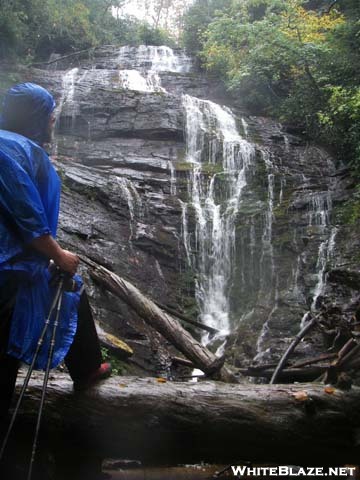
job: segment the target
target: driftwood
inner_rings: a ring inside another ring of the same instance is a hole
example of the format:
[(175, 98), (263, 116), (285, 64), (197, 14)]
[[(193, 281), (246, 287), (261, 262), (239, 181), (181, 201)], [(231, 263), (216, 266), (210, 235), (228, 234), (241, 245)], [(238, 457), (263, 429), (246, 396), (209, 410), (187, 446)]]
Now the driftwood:
[(218, 330), (214, 328), (204, 324), (201, 322), (191, 319), (188, 317), (172, 308), (165, 305), (159, 302), (155, 301), (154, 302), (155, 304), (163, 310), (171, 315), (176, 317), (198, 328), (206, 331), (210, 333), (215, 334), (219, 332)]
[(73, 52), (69, 54), (62, 56), (50, 61), (33, 63), (30, 64), (30, 67), (36, 67), (34, 68), (50, 65), (65, 59), (78, 55), (89, 52), (95, 49), (95, 47), (91, 47), (91, 48), (81, 50)]
[[(311, 381), (316, 379), (325, 372), (330, 367), (326, 366), (312, 366), (301, 368), (291, 368), (282, 369), (277, 376), (277, 380), (283, 382), (291, 382), (298, 381), (302, 382), (307, 381)], [(263, 369), (248, 367), (250, 368), (240, 369), (236, 371), (244, 376), (261, 378), (270, 379), (273, 374), (273, 369)]]
[(277, 380), (279, 375), (284, 367), (289, 357), (296, 347), (309, 331), (314, 327), (318, 320), (320, 314), (318, 314), (309, 321), (296, 336), (282, 357), (271, 378), (270, 384), (275, 384)]
[[(42, 438), (46, 438), (47, 446), (54, 445), (60, 450), (63, 441), (70, 448), (87, 448), (89, 457), (95, 452), (102, 457), (137, 460), (157, 465), (163, 464), (194, 463), (201, 461), (233, 463), (240, 459), (262, 462), (278, 462), (282, 465), (293, 464), (321, 465), (357, 462), (360, 457), (358, 434), (360, 426), (360, 388), (356, 387), (347, 393), (336, 389), (325, 389), (323, 385), (310, 384), (292, 385), (234, 385), (211, 381), (197, 382), (162, 382), (155, 378), (113, 377), (87, 392), (74, 393), (69, 377), (64, 374), (57, 374), (50, 378), (42, 428)], [(37, 373), (31, 382), (17, 424), (22, 436), (32, 426), (39, 403), (42, 384), (42, 374)]]
[(292, 365), (292, 368), (300, 368), (327, 360), (329, 360), (333, 359), (337, 357), (337, 353), (329, 353), (327, 354), (323, 354), (317, 357), (306, 360), (296, 363)]
[(236, 382), (236, 377), (223, 366), (223, 359), (218, 358), (204, 346), (199, 342), (193, 338), (191, 334), (185, 330), (177, 320), (162, 310), (149, 299), (142, 294), (134, 285), (105, 268), (85, 258), (81, 257), (84, 262), (90, 267), (89, 272), (92, 278), (125, 302), (141, 316), (143, 320), (160, 333), (198, 368), (208, 375), (216, 375), (216, 379), (227, 382)]
[(193, 369), (195, 368), (192, 362), (182, 357), (175, 356), (171, 358), (173, 366), (174, 365), (180, 365), (188, 367)]
[[(339, 357), (338, 361), (334, 363), (335, 366), (339, 368), (341, 367), (345, 367), (350, 364), (354, 361), (354, 357), (359, 356), (360, 352), (360, 346), (357, 342), (352, 339), (342, 348), (342, 349), (339, 353)], [(351, 346), (347, 347), (350, 343), (351, 341)]]
[[(338, 359), (340, 353), (330, 353), (326, 354), (323, 354), (317, 357), (292, 364), (286, 363), (278, 374), (278, 379), (284, 382), (299, 381), (310, 381), (318, 378), (324, 372), (331, 367), (331, 364), (325, 364), (316, 366), (315, 364), (329, 360)], [(270, 379), (273, 375), (274, 369), (279, 364), (263, 364), (261, 365), (251, 365), (246, 368), (239, 368), (236, 372), (244, 376), (265, 378)], [(178, 359), (176, 357), (172, 360), (176, 363)], [(179, 359), (179, 364), (181, 364), (181, 359)]]
[(336, 359), (332, 362), (327, 371), (324, 380), (326, 383), (339, 384), (344, 384), (344, 388), (348, 387), (352, 383), (351, 379), (346, 372), (359, 369), (360, 365), (360, 345), (356, 339), (350, 338), (343, 346), (338, 353)]

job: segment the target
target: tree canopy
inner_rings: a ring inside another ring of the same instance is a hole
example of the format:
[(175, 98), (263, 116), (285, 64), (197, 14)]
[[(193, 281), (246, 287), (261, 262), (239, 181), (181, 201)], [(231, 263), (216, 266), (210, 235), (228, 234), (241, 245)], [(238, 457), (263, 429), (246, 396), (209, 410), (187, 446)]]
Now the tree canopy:
[[(253, 112), (274, 116), (283, 122), (291, 124), (312, 138), (325, 142), (333, 147), (341, 160), (351, 165), (360, 172), (360, 2), (356, 0), (195, 0), (182, 19), (175, 22), (183, 27), (182, 42), (190, 53), (197, 55), (204, 68), (223, 81), (230, 93)], [(153, 0), (148, 23), (134, 18), (113, 15), (113, 9), (122, 7), (126, 0), (0, 0), (0, 58), (43, 59), (53, 52), (65, 53), (104, 44), (159, 44), (175, 45), (172, 35), (158, 26), (170, 24), (170, 12), (181, 12), (189, 0)]]
[(283, 122), (291, 123), (312, 137), (331, 144), (342, 160), (360, 169), (360, 3), (356, 0), (201, 0), (196, 0), (185, 16), (184, 43), (188, 50), (198, 55), (204, 67), (224, 81), (229, 91), (241, 99), (243, 104), (254, 112), (273, 115)]
[(113, 8), (119, 8), (125, 0), (34, 0), (30, 2), (26, 0), (0, 0), (0, 58), (7, 58), (16, 56), (21, 59), (46, 58), (51, 52), (64, 53), (89, 48), (93, 46), (112, 43), (119, 44), (139, 44), (143, 43), (160, 44), (168, 44), (173, 42), (167, 32), (136, 19), (128, 17), (122, 17), (116, 18), (113, 14)]

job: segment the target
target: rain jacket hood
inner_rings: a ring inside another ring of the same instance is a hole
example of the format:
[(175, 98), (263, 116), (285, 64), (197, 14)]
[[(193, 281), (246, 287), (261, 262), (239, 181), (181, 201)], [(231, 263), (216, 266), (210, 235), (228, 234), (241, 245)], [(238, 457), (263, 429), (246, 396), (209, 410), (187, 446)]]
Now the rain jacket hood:
[(43, 145), (48, 139), (48, 132), (50, 115), (55, 108), (55, 101), (53, 97), (47, 90), (40, 86), (32, 83), (22, 83), (12, 87), (5, 95), (3, 103), (2, 114), (0, 117), (0, 128), (6, 130), (19, 133), (41, 145)]

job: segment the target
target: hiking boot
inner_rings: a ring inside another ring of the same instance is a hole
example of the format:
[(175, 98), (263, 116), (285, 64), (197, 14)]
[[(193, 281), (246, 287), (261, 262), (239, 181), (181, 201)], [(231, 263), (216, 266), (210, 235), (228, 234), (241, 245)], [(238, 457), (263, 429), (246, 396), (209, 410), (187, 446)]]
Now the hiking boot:
[(110, 363), (102, 363), (100, 367), (96, 370), (91, 373), (88, 377), (82, 380), (75, 381), (73, 386), (75, 391), (83, 391), (91, 387), (100, 381), (110, 377), (112, 369)]

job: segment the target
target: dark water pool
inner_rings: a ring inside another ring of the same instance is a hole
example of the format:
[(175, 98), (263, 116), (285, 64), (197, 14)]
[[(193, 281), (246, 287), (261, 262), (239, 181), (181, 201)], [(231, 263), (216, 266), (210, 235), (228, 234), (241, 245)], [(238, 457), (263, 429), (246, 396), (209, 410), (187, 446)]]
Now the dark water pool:
[[(160, 468), (138, 468), (114, 471), (108, 470), (107, 473), (112, 476), (108, 479), (115, 480), (208, 480), (212, 479), (216, 472), (223, 470), (225, 466), (207, 465), (198, 465), (196, 466)], [(230, 472), (226, 472), (218, 478), (234, 478)]]

